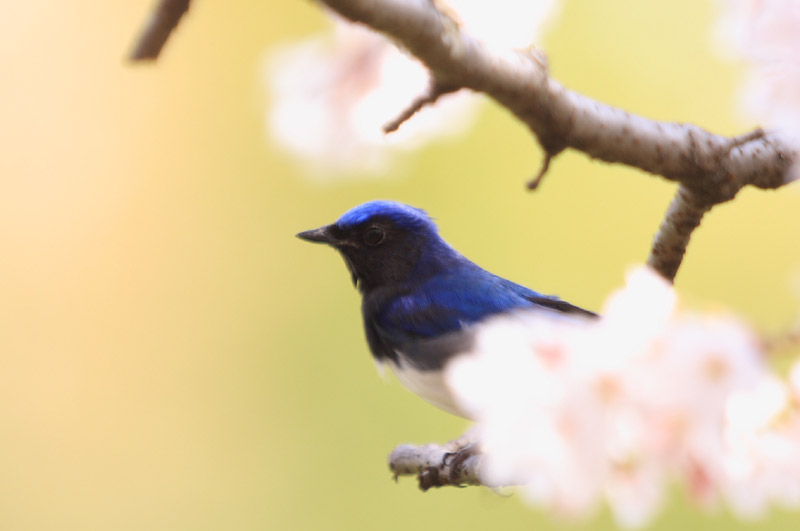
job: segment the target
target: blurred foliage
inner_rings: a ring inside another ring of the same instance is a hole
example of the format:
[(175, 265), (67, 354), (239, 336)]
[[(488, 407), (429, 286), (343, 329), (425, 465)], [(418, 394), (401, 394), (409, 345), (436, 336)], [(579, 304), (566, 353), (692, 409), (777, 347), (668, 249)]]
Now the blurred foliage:
[[(294, 233), (326, 223), (359, 201), (388, 197), (429, 209), (452, 245), (494, 272), (595, 310), (617, 285), (629, 265), (642, 261), (674, 188), (628, 168), (600, 164), (572, 152), (558, 157), (539, 192), (526, 194), (522, 185), (536, 170), (542, 155), (522, 125), (488, 103), (477, 128), (459, 142), (435, 145), (399, 161), (393, 174), (374, 179), (320, 183), (306, 179), (288, 157), (272, 147), (262, 121), (268, 103), (261, 80), (266, 49), (327, 27), (321, 10), (308, 2), (196, 2), (156, 66), (129, 65), (123, 60), (151, 2), (35, 1), (5, 4), (0, 43), (5, 82), (0, 85), (0, 180), (0, 530), (277, 529), (429, 529), (452, 528), (541, 529), (564, 526), (510, 498), (482, 489), (449, 489), (421, 494), (411, 480), (391, 481), (385, 458), (395, 443), (441, 441), (460, 435), (467, 424), (422, 402), (392, 381), (386, 386), (375, 374), (360, 328), (359, 300), (336, 253), (295, 240)], [(653, 118), (694, 122), (716, 132), (733, 133), (754, 125), (735, 118), (737, 66), (720, 62), (710, 51), (711, 2), (569, 1), (543, 44), (557, 80), (588, 95)], [(800, 257), (800, 195), (790, 189), (774, 193), (749, 191), (711, 213), (694, 239), (676, 285), (692, 306), (732, 308), (764, 331), (778, 331), (793, 321), (797, 310), (796, 278)], [(721, 509), (710, 515), (678, 500), (654, 528), (793, 529), (797, 517), (776, 515), (755, 525), (737, 523)], [(602, 513), (596, 521), (569, 525), (569, 529), (610, 529), (610, 519)]]

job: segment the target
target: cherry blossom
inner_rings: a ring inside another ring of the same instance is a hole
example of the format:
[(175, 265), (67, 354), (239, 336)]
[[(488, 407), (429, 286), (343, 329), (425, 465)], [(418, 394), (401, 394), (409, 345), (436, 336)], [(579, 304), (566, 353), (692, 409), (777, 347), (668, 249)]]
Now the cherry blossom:
[[(381, 128), (391, 121), (415, 99), (427, 91), (429, 80), (425, 68), (417, 61), (401, 51), (381, 35), (332, 15), (332, 30), (294, 44), (287, 44), (269, 55), (264, 78), (272, 96), (267, 115), (268, 127), (277, 144), (298, 158), (314, 176), (322, 177), (348, 174), (372, 174), (384, 172), (389, 168), (393, 153), (416, 149), (438, 139), (454, 137), (467, 131), (476, 118), (482, 99), (466, 93), (450, 94), (439, 99), (434, 106), (425, 107), (393, 133), (385, 134)], [(529, 47), (554, 13), (557, 1), (518, 2), (513, 0), (482, 2), (478, 0), (453, 0), (437, 3), (474, 36), (496, 47)]]
[(742, 109), (749, 115), (767, 127), (780, 129), (795, 137), (800, 137), (800, 30), (800, 4), (795, 0), (718, 0), (721, 13), (717, 28), (719, 49), (724, 55), (732, 59), (745, 61), (748, 69), (740, 97)]
[(758, 516), (773, 504), (796, 507), (800, 500), (800, 421), (796, 398), (800, 393), (800, 367), (793, 370), (790, 384), (777, 377), (767, 363), (759, 340), (741, 319), (725, 313), (699, 314), (680, 309), (673, 287), (652, 271), (643, 267), (629, 273), (626, 287), (611, 296), (598, 320), (556, 318), (541, 312), (523, 312), (496, 318), (478, 332), (477, 347), (452, 363), (445, 376), (462, 408), (476, 420), (476, 433), (484, 456), (482, 478), (491, 485), (519, 485), (522, 495), (536, 506), (575, 518), (588, 515), (605, 502), (622, 527), (642, 527), (658, 515), (672, 481), (678, 481), (701, 507), (725, 502), (741, 516)]

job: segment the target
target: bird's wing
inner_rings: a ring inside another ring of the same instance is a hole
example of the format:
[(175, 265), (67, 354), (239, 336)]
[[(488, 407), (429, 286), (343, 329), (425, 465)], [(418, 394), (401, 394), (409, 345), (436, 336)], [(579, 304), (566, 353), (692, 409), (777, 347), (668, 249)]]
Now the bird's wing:
[(578, 315), (585, 317), (597, 317), (598, 315), (593, 312), (574, 305), (563, 300), (555, 296), (541, 294), (523, 286), (514, 283), (504, 279), (500, 279), (507, 285), (507, 288), (516, 292), (530, 302), (533, 307), (540, 307), (556, 311), (561, 313)]
[(475, 331), (472, 325), (492, 316), (518, 309), (539, 309), (591, 317), (595, 314), (554, 297), (543, 295), (480, 269), (465, 271), (456, 271), (447, 275), (438, 275), (419, 284), (405, 286), (401, 289), (389, 291), (365, 301), (364, 318), (367, 338), (373, 355), (379, 360), (390, 360), (397, 363), (404, 359), (420, 369), (439, 369), (450, 357), (471, 347)]
[(538, 307), (563, 313), (578, 314), (585, 316), (594, 316), (595, 314), (554, 297), (543, 295), (480, 269), (465, 273), (461, 272), (445, 275), (439, 275), (408, 289), (387, 301), (373, 312), (374, 325), (377, 333), (385, 337), (393, 344), (416, 338), (431, 338), (463, 329), (490, 316), (516, 309)]

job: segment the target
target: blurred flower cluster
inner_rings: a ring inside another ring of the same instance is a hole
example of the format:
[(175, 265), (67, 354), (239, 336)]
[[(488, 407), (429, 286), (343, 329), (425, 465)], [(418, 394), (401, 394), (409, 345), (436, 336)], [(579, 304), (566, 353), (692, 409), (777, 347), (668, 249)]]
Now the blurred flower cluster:
[[(388, 166), (393, 152), (418, 148), (432, 141), (465, 132), (474, 121), (482, 99), (463, 93), (446, 95), (433, 106), (425, 108), (389, 136), (383, 133), (382, 126), (391, 121), (415, 99), (427, 91), (429, 81), (427, 71), (419, 62), (400, 50), (381, 35), (331, 14), (333, 30), (274, 51), (269, 58), (265, 79), (272, 94), (272, 102), (268, 114), (268, 126), (276, 142), (303, 162), (313, 175), (324, 177), (344, 173), (380, 172)], [(437, 1), (437, 5), (459, 21), (463, 28), (479, 39), (494, 46), (525, 48), (531, 44), (558, 4), (557, 0), (539, 0), (535, 2), (462, 0)]]
[(800, 3), (795, 0), (718, 0), (721, 14), (717, 28), (719, 37), (720, 51), (731, 59), (745, 60), (750, 66), (741, 92), (742, 109), (768, 127), (780, 129), (793, 136), (800, 137)]
[(682, 484), (694, 500), (705, 506), (723, 501), (742, 517), (756, 517), (773, 504), (797, 508), (800, 499), (800, 363), (786, 382), (766, 364), (762, 345), (743, 322), (729, 315), (701, 315), (678, 311), (674, 289), (648, 268), (631, 271), (626, 287), (612, 296), (597, 321), (557, 320), (532, 312), (498, 317), (479, 334), (476, 349), (452, 363), (446, 377), (462, 408), (476, 420), (478, 439), (484, 453), (482, 477), (488, 485), (517, 485), (531, 503), (567, 516), (586, 516), (605, 501), (621, 526), (640, 527), (652, 521), (666, 498), (672, 482)]

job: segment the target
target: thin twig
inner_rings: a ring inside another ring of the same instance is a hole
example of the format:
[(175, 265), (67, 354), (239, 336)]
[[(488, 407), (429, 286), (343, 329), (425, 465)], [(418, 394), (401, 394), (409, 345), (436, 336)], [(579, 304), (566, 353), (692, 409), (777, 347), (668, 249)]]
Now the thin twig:
[(537, 189), (541, 182), (544, 176), (548, 170), (553, 156), (550, 152), (546, 152), (540, 169), (536, 176), (532, 179), (526, 185), (528, 190), (533, 190)]
[(157, 59), (165, 44), (184, 14), (189, 10), (190, 0), (159, 0), (144, 26), (133, 50), (129, 57), (131, 61), (153, 60)]
[(752, 131), (729, 139), (729, 143), (727, 147), (728, 151), (729, 151), (750, 142), (764, 138), (766, 136), (766, 132), (761, 128), (757, 128)]
[(435, 103), (441, 96), (456, 90), (455, 88), (445, 88), (431, 80), (427, 91), (413, 100), (410, 105), (405, 108), (398, 116), (383, 126), (384, 133), (388, 134), (395, 131), (405, 122), (427, 105)]
[(800, 345), (800, 321), (793, 326), (783, 332), (762, 338), (763, 351), (769, 355), (792, 349), (797, 349)]

